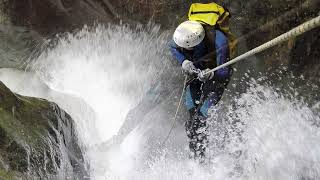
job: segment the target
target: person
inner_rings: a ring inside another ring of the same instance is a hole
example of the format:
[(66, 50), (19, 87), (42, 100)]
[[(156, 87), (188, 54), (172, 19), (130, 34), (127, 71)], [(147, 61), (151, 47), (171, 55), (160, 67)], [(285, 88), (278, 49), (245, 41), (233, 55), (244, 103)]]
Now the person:
[(207, 119), (209, 116), (209, 109), (217, 104), (221, 98), (230, 78), (232, 71), (232, 67), (225, 67), (211, 73), (209, 70), (225, 63), (229, 60), (229, 52), (228, 39), (224, 32), (211, 26), (207, 26), (197, 21), (188, 20), (180, 24), (176, 29), (173, 35), (173, 39), (169, 44), (170, 50), (173, 57), (178, 61), (186, 75), (188, 75), (191, 80), (186, 86), (185, 97), (185, 103), (190, 115), (190, 117), (185, 124), (186, 131), (189, 141), (190, 154), (192, 158), (203, 160), (204, 159), (208, 141), (207, 138)]

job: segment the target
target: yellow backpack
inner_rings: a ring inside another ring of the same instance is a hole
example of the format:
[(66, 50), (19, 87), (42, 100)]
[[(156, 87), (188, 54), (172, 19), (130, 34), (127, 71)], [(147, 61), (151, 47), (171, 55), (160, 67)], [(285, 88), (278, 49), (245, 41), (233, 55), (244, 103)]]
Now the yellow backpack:
[(219, 5), (215, 3), (209, 3), (205, 4), (201, 3), (193, 3), (190, 7), (188, 15), (188, 19), (193, 21), (197, 21), (201, 23), (206, 25), (213, 26), (218, 29), (222, 31), (227, 37), (229, 41), (229, 45), (230, 55), (231, 58), (235, 56), (235, 50), (237, 42), (235, 37), (231, 32), (229, 26), (229, 20), (231, 16), (230, 12), (226, 9)]

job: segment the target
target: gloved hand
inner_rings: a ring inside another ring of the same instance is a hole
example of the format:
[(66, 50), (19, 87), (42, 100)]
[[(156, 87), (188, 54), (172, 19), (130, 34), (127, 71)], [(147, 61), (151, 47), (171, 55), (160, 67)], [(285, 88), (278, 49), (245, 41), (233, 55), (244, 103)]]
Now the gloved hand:
[(194, 63), (190, 61), (186, 59), (186, 60), (183, 61), (182, 66), (183, 71), (189, 74), (193, 74), (196, 69), (196, 67), (192, 64)]
[(208, 72), (212, 69), (206, 69), (202, 71), (198, 74), (198, 79), (203, 82), (205, 82), (212, 79), (214, 76), (214, 72)]

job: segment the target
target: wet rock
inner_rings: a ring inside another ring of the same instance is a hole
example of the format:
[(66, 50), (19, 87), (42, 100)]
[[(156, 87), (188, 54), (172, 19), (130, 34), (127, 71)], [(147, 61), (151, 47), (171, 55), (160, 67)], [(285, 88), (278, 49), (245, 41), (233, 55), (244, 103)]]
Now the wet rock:
[(2, 9), (9, 18), (12, 24), (15, 25), (27, 27), (45, 35), (51, 34), (55, 34), (59, 32), (71, 31), (78, 28), (82, 28), (84, 24), (92, 25), (96, 22), (100, 22), (104, 23), (111, 22), (113, 19), (112, 13), (108, 12), (108, 7), (104, 6), (103, 0), (9, 0), (2, 0)]
[(187, 11), (191, 2), (190, 0), (187, 1), (183, 0), (169, 1), (171, 0), (163, 0), (159, 1), (153, 0), (121, 0), (112, 2), (113, 6), (120, 15), (121, 19), (126, 19), (130, 18), (132, 20), (142, 23), (147, 23), (151, 20), (158, 24), (161, 24), (163, 27), (168, 28), (172, 27), (176, 25), (184, 19), (186, 18)]
[(40, 45), (44, 41), (40, 34), (32, 30), (24, 28), (25, 27), (15, 26), (5, 23), (0, 25), (0, 68), (9, 68), (24, 69), (27, 65), (30, 58), (30, 54), (36, 55), (36, 51)]
[(319, 61), (320, 53), (320, 30), (319, 28), (311, 31), (298, 37), (295, 42), (291, 52), (290, 53), (290, 67), (295, 73), (296, 71), (296, 76), (303, 75), (307, 78), (313, 80), (313, 82), (318, 83), (319, 83), (320, 71), (320, 65)]
[(0, 81), (0, 159), (3, 165), (0, 168), (0, 179), (11, 175), (16, 178), (21, 176), (31, 178), (59, 178), (71, 177), (83, 179), (86, 175), (84, 159), (75, 133), (73, 121), (69, 115), (62, 110), (55, 104), (46, 100), (22, 96), (13, 93)]
[[(319, 1), (315, 0), (287, 0), (279, 2), (280, 1), (260, 1), (252, 0), (245, 3), (237, 2), (230, 2), (231, 10), (236, 9), (233, 17), (233, 21), (231, 24), (238, 32), (239, 41), (244, 41), (247, 49), (240, 50), (239, 54), (244, 52), (249, 49), (252, 49), (286, 32), (310, 19), (312, 17), (316, 17), (319, 5)], [(290, 52), (295, 40), (293, 37), (291, 40), (280, 44), (256, 55), (263, 60), (263, 64), (268, 66), (272, 64), (288, 64)], [(238, 10), (243, 9), (242, 12)]]

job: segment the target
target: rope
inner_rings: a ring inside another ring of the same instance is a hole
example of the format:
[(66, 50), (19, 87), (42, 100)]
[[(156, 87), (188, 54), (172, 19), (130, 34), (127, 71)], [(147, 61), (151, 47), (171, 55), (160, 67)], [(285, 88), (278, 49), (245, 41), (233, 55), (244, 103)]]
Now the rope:
[(211, 73), (229, 65), (233, 64), (237, 62), (253, 55), (260, 52), (272, 47), (285, 41), (293, 37), (295, 37), (304, 33), (310, 30), (319, 26), (320, 26), (320, 16), (310, 20), (291, 30), (286, 33), (283, 34), (270, 41), (255, 48), (231, 60), (226, 63), (219, 66), (203, 74), (205, 75), (209, 73)]
[(186, 86), (188, 77), (186, 75), (185, 77), (184, 84), (182, 92), (180, 98), (178, 106), (176, 110), (173, 122), (170, 130), (168, 134), (164, 140), (162, 144), (163, 147), (169, 138), (172, 132), (172, 131), (174, 128), (177, 118), (178, 113), (181, 105), (182, 101)]

